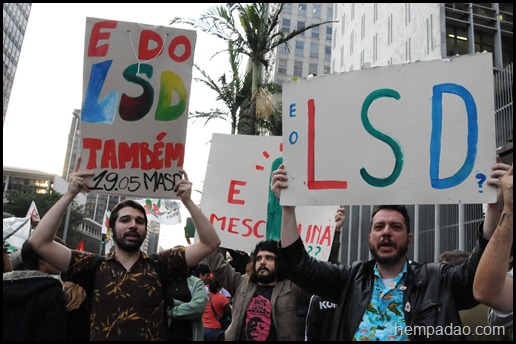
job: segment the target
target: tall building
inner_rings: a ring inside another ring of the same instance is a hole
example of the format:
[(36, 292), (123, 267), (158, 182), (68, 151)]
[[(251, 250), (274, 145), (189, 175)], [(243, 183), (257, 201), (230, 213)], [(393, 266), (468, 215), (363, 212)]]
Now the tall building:
[[(277, 47), (274, 53), (274, 58), (271, 68), (271, 78), (275, 83), (282, 84), (293, 77), (301, 77), (305, 78), (311, 74), (314, 76), (330, 73), (330, 66), (332, 34), (332, 23), (313, 28), (295, 37), (287, 44)], [(285, 3), (279, 18), (280, 30), (286, 34), (309, 25), (333, 20), (333, 3)]]
[[(93, 237), (100, 242), (101, 238), (101, 233), (103, 218), (106, 211), (112, 209), (117, 203), (126, 197), (105, 195), (92, 192), (89, 192), (86, 196), (86, 201), (84, 209), (84, 220), (80, 231)], [(81, 109), (74, 109), (68, 137), (68, 142), (63, 171), (62, 178), (66, 180), (68, 179), (68, 175), (72, 172), (81, 148), (80, 143)]]
[[(512, 120), (513, 114), (512, 77), (513, 47), (513, 3), (336, 3), (334, 9), (333, 38), (331, 56), (331, 72), (336, 73), (352, 71), (368, 67), (384, 66), (426, 60), (444, 59), (459, 54), (470, 54), (484, 51), (493, 52), (495, 104), (496, 147), (505, 145), (509, 142), (512, 157)], [(409, 209), (416, 237), (408, 255), (415, 260), (421, 262), (438, 261), (439, 254), (444, 251), (457, 248), (470, 251), (475, 244), (477, 228), (483, 217), (482, 204), (462, 204), (458, 205), (410, 205)], [(370, 258), (367, 237), (372, 206), (353, 206), (347, 208), (347, 230), (342, 240), (341, 262), (346, 263)]]
[(10, 96), (22, 47), (22, 46), (31, 8), (32, 3), (3, 3), (3, 124), (5, 122)]

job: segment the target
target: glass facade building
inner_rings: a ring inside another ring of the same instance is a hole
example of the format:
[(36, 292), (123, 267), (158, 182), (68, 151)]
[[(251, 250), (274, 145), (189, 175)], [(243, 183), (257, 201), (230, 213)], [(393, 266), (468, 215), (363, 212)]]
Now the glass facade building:
[[(445, 59), (452, 56), (487, 51), (492, 53), (495, 99), (494, 115), (497, 147), (510, 145), (512, 156), (513, 122), (512, 68), (513, 60), (513, 3), (336, 3), (334, 7), (334, 17), (331, 60), (331, 73), (340, 73), (366, 68), (413, 62), (420, 60)], [(415, 239), (409, 250), (409, 257), (421, 263), (437, 261), (441, 252), (454, 249), (471, 251), (475, 243), (478, 227), (484, 216), (482, 204), (408, 205)], [(367, 237), (373, 206), (347, 206), (347, 217), (342, 239), (341, 262), (348, 263), (357, 260), (364, 260), (370, 257)]]
[(3, 124), (5, 121), (9, 101), (18, 63), (31, 8), (32, 3), (3, 3)]

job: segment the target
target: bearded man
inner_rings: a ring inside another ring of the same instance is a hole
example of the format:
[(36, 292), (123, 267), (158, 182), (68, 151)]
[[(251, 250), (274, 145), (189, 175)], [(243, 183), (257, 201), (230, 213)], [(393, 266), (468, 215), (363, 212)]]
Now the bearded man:
[(233, 307), (232, 321), (225, 333), (225, 341), (296, 341), (297, 313), (297, 305), (301, 302), (308, 300), (310, 295), (306, 293), (298, 286), (286, 278), (281, 262), (280, 251), (277, 240), (266, 240), (258, 243), (252, 253), (244, 275), (234, 269), (219, 251), (209, 255), (206, 259), (211, 271), (224, 288), (233, 296)]
[[(480, 226), (477, 243), (471, 254), (462, 264), (454, 266), (442, 263), (417, 264), (405, 256), (413, 239), (410, 229), (410, 220), (406, 207), (401, 205), (384, 205), (376, 207), (372, 214), (368, 240), (373, 259), (366, 262), (358, 261), (348, 266), (336, 265), (311, 258), (306, 251), (297, 229), (295, 206), (282, 206), (281, 254), (288, 278), (308, 292), (316, 294), (332, 302), (337, 303), (330, 340), (347, 341), (358, 340), (466, 340), (458, 311), (472, 308), (478, 304), (473, 295), (473, 281), (480, 258), (495, 228), (488, 221)], [(281, 198), (281, 190), (289, 187), (286, 168), (282, 164), (272, 175), (271, 188), (277, 198)], [(506, 171), (496, 165), (490, 178), (500, 178)]]

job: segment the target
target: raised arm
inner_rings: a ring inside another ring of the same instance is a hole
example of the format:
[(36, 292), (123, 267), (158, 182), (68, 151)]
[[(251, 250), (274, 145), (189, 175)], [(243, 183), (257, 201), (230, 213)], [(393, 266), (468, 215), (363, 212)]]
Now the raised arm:
[(500, 218), (504, 204), (503, 197), (503, 190), (501, 186), (499, 186), (500, 178), (506, 174), (510, 167), (510, 165), (501, 162), (501, 159), (498, 155), (496, 158), (496, 164), (492, 168), (492, 172), (489, 179), (486, 181), (489, 185), (497, 187), (497, 199), (495, 203), (488, 203), (487, 206), (486, 213), (483, 226), (483, 234), (485, 239), (489, 239), (493, 234), (500, 220)]
[(67, 192), (53, 205), (43, 217), (30, 237), (28, 241), (35, 251), (40, 255), (42, 259), (61, 271), (67, 271), (71, 257), (71, 250), (65, 246), (57, 243), (54, 239), (62, 217), (68, 207), (79, 192), (84, 191), (89, 192), (89, 187), (85, 178), (94, 175), (90, 172), (81, 172), (80, 169), (81, 158), (79, 156), (73, 171), (69, 177)]
[(180, 180), (175, 190), (176, 191), (176, 195), (180, 197), (182, 202), (189, 212), (197, 232), (199, 240), (186, 247), (186, 261), (189, 268), (196, 265), (202, 260), (219, 247), (221, 242), (213, 226), (201, 210), (191, 199), (192, 183), (188, 180), (188, 176), (185, 171), (182, 171), (184, 178)]
[[(282, 220), (281, 237), (280, 241), (282, 247), (288, 247), (293, 243), (299, 238), (299, 234), (297, 230), (297, 223), (294, 206), (282, 206)], [(284, 167), (284, 164), (281, 164), (277, 170), (273, 172), (271, 184), (271, 189), (278, 199), (281, 199), (281, 190), (288, 187), (288, 180), (287, 173)]]
[(498, 187), (502, 191), (503, 197), (503, 210), (499, 218), (498, 224), (481, 258), (475, 274), (473, 289), (475, 298), (480, 302), (504, 313), (513, 311), (513, 289), (512, 278), (507, 277), (507, 273), (509, 262), (510, 250), (513, 243), (513, 167), (511, 166), (509, 170), (503, 177), (499, 178)]
[(342, 205), (337, 211), (335, 218), (335, 229), (334, 238), (332, 244), (328, 261), (335, 264), (339, 264), (338, 258), (341, 245), (340, 239), (342, 227), (344, 223), (345, 217), (345, 209)]

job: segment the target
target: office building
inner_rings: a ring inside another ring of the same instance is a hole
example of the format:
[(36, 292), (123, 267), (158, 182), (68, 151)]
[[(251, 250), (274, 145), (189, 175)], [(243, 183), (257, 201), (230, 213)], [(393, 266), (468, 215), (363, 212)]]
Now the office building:
[[(289, 41), (288, 45), (284, 44), (275, 49), (273, 62), (271, 66), (271, 78), (275, 83), (282, 84), (293, 77), (301, 77), (305, 78), (310, 74), (314, 76), (330, 73), (331, 48), (332, 36), (332, 24), (328, 23), (308, 30)], [(305, 27), (309, 25), (333, 20), (333, 3), (284, 3), (284, 7), (279, 18), (279, 28), (283, 33), (287, 34), (297, 29)]]
[(54, 183), (55, 175), (50, 173), (34, 170), (3, 166), (3, 181), (4, 203), (6, 202), (5, 195), (6, 191), (18, 191), (24, 193), (36, 193), (38, 194), (47, 193), (54, 188)]
[[(495, 96), (495, 123), (497, 148), (509, 144), (512, 153), (512, 125), (513, 111), (512, 80), (513, 38), (513, 3), (336, 3), (334, 7), (334, 20), (332, 38), (331, 73), (347, 72), (364, 68), (448, 58), (457, 54), (471, 54), (484, 51), (492, 52)], [(415, 237), (414, 244), (410, 249), (409, 256), (419, 262), (437, 261), (440, 253), (447, 250), (456, 249), (471, 251), (476, 241), (476, 232), (483, 217), (483, 208), (481, 204), (441, 205), (409, 205)], [(367, 237), (372, 206), (353, 206), (347, 208), (347, 224), (342, 240), (341, 262), (348, 263), (358, 259), (362, 260), (370, 258)]]
[(32, 3), (3, 3), (3, 124), (5, 121), (11, 92), (23, 43), (26, 29), (29, 18)]

